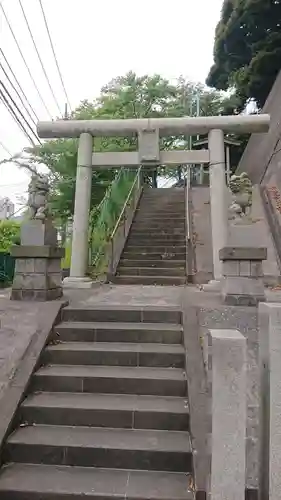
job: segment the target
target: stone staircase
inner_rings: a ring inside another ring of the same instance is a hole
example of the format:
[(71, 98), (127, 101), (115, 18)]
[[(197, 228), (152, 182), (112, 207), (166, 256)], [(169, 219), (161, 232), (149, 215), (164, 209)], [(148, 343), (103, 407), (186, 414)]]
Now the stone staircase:
[(2, 455), (3, 466), (0, 475), (0, 500), (59, 500), (87, 498), (97, 500), (111, 499), (144, 500), (191, 500), (195, 495), (189, 488), (192, 483), (192, 455), (189, 428), (189, 412), (187, 400), (187, 385), (185, 369), (186, 358), (180, 312), (174, 309), (160, 308), (119, 308), (99, 306), (95, 309), (67, 308), (63, 310), (62, 322), (55, 329), (31, 380), (28, 394), (20, 406), (13, 431), (7, 439)]
[(182, 285), (186, 283), (186, 253), (185, 208), (185, 192), (183, 188), (172, 189), (146, 189), (141, 198), (117, 271), (114, 282), (120, 284), (165, 285)]

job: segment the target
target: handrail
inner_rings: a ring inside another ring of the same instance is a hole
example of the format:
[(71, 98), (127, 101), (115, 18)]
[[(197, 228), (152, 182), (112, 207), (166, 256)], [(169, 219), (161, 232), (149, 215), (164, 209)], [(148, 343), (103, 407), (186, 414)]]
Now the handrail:
[(121, 177), (123, 172), (123, 168), (121, 168), (118, 173), (118, 174), (112, 181), (106, 191), (104, 196), (98, 206), (95, 207), (94, 212), (94, 213), (98, 213), (98, 211), (100, 211), (102, 206), (103, 206), (111, 193), (113, 188), (113, 185), (118, 182), (118, 181)]
[(139, 167), (135, 178), (128, 195), (125, 201), (121, 212), (118, 218), (114, 228), (111, 234), (110, 239), (111, 240), (113, 239), (118, 229), (120, 223), (122, 219), (129, 201), (131, 197), (133, 191), (135, 187), (137, 181), (139, 177), (142, 167)]
[(190, 167), (188, 167), (186, 178), (185, 195), (185, 201), (186, 205), (185, 209), (186, 229), (186, 276), (188, 282), (193, 282), (194, 277), (194, 273), (196, 266), (196, 258), (193, 239), (192, 222), (192, 215), (190, 209), (191, 203), (190, 194), (191, 184), (190, 171)]
[[(100, 258), (106, 255), (109, 243), (112, 245), (115, 235), (118, 230), (121, 221), (124, 216), (125, 211), (129, 204), (129, 201), (140, 177), (140, 173), (141, 169), (139, 168), (137, 172), (131, 172), (128, 178), (127, 177), (128, 168), (122, 168), (118, 175), (111, 184), (107, 190), (103, 199), (93, 213), (93, 224), (97, 228), (101, 227), (101, 233), (103, 236), (102, 240), (95, 240), (95, 236), (93, 241), (96, 241), (94, 252), (93, 255), (93, 246), (91, 242), (92, 258), (91, 267), (96, 268), (97, 264), (100, 268)], [(126, 191), (122, 193), (127, 197), (124, 202), (119, 203), (117, 212), (115, 212), (115, 217), (119, 216), (115, 224), (113, 220), (114, 226), (112, 231), (110, 222), (107, 223), (106, 218), (106, 211), (108, 206), (111, 206), (111, 197), (113, 202), (117, 195), (118, 200), (118, 194), (119, 184), (118, 184), (122, 177), (124, 175), (125, 186), (129, 181), (129, 185), (125, 187)], [(129, 189), (129, 193), (127, 196), (126, 193), (127, 189)], [(100, 223), (104, 221), (105, 225)], [(94, 218), (97, 218), (95, 223)], [(91, 236), (93, 237), (93, 230)]]
[(190, 241), (190, 235), (191, 231), (190, 230), (189, 203), (189, 199), (190, 181), (190, 168), (188, 165), (187, 169), (186, 182), (186, 191), (185, 195), (186, 203), (186, 226), (187, 230), (186, 237), (187, 235), (187, 240)]

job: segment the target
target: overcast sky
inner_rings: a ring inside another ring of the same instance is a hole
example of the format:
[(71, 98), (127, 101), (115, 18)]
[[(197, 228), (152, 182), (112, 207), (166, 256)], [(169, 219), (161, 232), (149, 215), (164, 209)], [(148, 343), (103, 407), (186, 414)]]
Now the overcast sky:
[[(160, 0), (66, 0), (42, 0), (55, 49), (70, 101), (73, 109), (83, 99), (92, 99), (98, 95), (100, 88), (112, 78), (132, 70), (139, 74), (158, 73), (170, 79), (183, 75), (191, 80), (204, 82), (212, 61), (215, 27), (219, 19), (222, 0), (175, 0), (171, 2)], [(19, 0), (0, 0), (2, 4), (32, 73), (34, 79), (52, 116), (56, 117), (59, 113), (43, 73), (26, 25), (20, 6)], [(66, 101), (52, 54), (40, 7), (39, 0), (21, 0), (39, 51), (55, 94), (63, 110)], [(1, 47), (40, 120), (50, 119), (42, 103), (26, 69), (2, 11), (0, 10), (0, 41)], [(8, 196), (14, 201), (26, 191), (28, 175), (11, 164), (0, 165), (0, 196)], [(0, 141), (14, 154), (30, 144), (6, 110), (0, 102)], [(8, 156), (0, 145), (0, 160)], [(0, 68), (1, 80), (7, 82)], [(2, 54), (0, 60), (3, 64)]]

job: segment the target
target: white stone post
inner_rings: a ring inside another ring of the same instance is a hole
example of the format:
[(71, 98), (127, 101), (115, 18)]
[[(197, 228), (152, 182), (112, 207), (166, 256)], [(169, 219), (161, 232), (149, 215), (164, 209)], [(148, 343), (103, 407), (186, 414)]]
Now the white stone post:
[(212, 236), (213, 258), (214, 279), (218, 281), (222, 279), (222, 264), (219, 257), (219, 250), (225, 246), (227, 242), (228, 226), (227, 195), (225, 176), (225, 159), (224, 134), (222, 130), (215, 130), (217, 129), (209, 131), (210, 172), (210, 194), (211, 216)]
[(71, 286), (84, 287), (90, 286), (91, 280), (85, 276), (88, 262), (88, 242), (89, 218), (91, 195), (92, 163), (92, 155), (93, 139), (91, 134), (87, 133), (81, 133), (79, 140), (75, 195), (74, 218), (73, 225), (72, 248), (70, 276), (64, 280), (64, 284)]
[(260, 459), (259, 496), (260, 500), (281, 500), (281, 387), (281, 304), (269, 303), (261, 303), (259, 306), (259, 357), (260, 379)]
[(247, 415), (246, 398), (246, 373), (247, 369), (246, 348), (246, 338), (237, 330), (222, 330), (210, 330), (208, 337), (208, 374), (211, 405), (210, 411), (211, 425), (210, 447), (211, 463), (211, 472), (209, 490), (209, 500), (239, 500), (244, 499), (246, 484), (246, 419)]

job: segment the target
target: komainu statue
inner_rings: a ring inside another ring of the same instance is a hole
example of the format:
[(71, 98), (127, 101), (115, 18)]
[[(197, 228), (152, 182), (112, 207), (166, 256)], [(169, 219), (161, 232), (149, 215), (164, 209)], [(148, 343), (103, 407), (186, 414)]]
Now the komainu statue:
[(252, 204), (252, 184), (247, 173), (242, 173), (240, 176), (232, 175), (230, 179), (229, 185), (232, 195), (232, 203), (229, 209), (232, 214), (233, 214), (233, 218), (241, 218), (250, 215)]
[(33, 173), (28, 188), (28, 199), (29, 215), (30, 219), (45, 220), (48, 215), (48, 197), (50, 189), (49, 181), (47, 176), (37, 173), (38, 174)]

